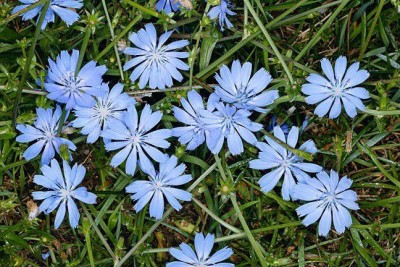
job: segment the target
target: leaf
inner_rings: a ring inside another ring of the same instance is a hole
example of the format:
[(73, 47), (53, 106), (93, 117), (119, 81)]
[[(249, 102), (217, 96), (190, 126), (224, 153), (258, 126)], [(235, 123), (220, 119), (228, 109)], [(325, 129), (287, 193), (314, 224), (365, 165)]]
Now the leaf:
[(200, 71), (202, 71), (208, 67), (211, 59), (212, 53), (214, 49), (216, 44), (219, 39), (218, 37), (210, 37), (202, 39), (202, 42), (200, 50), (199, 63), (199, 67)]

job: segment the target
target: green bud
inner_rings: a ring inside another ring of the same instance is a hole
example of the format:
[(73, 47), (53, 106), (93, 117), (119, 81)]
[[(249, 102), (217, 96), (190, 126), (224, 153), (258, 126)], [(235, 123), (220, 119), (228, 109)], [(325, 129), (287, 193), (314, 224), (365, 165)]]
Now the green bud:
[(60, 147), (60, 152), (61, 158), (67, 161), (69, 161), (70, 157), (68, 147), (68, 145), (64, 144), (63, 143)]
[(220, 5), (221, 1), (222, 0), (208, 0), (207, 2), (212, 6)]

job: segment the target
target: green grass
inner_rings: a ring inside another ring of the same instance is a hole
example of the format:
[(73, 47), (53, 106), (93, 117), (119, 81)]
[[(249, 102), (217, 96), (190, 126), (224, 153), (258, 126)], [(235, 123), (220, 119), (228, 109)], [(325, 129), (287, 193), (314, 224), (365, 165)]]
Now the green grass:
[[(57, 21), (42, 32), (32, 22), (22, 22), (18, 15), (9, 15), (16, 2), (8, 0), (0, 2), (0, 266), (162, 266), (172, 260), (167, 250), (184, 242), (192, 243), (195, 231), (215, 233), (218, 247), (230, 246), (235, 253), (230, 260), (238, 266), (400, 266), (400, 194), (400, 119), (400, 67), (399, 63), (400, 17), (396, 7), (388, 0), (363, 1), (359, 0), (328, 1), (308, 0), (255, 0), (233, 1), (237, 15), (232, 19), (235, 27), (222, 33), (203, 14), (210, 6), (203, 0), (193, 1), (193, 10), (182, 12), (171, 18), (154, 10), (154, 1), (131, 0), (85, 1), (85, 8), (80, 11), (81, 19), (71, 27)], [(234, 157), (224, 153), (214, 157), (203, 147), (187, 154), (174, 138), (168, 153), (178, 155), (194, 178), (188, 189), (195, 198), (178, 213), (168, 206), (161, 221), (154, 221), (145, 210), (135, 214), (131, 200), (124, 192), (125, 186), (137, 178), (125, 175), (122, 168), (113, 169), (109, 166), (110, 156), (101, 145), (87, 145), (77, 130), (67, 136), (79, 147), (73, 155), (75, 162), (83, 163), (87, 169), (85, 185), (99, 196), (97, 205), (80, 205), (81, 215), (80, 227), (73, 231), (66, 222), (56, 231), (53, 226), (54, 214), (40, 216), (29, 222), (27, 203), (36, 187), (32, 181), (33, 175), (39, 172), (39, 160), (25, 161), (21, 155), (28, 145), (15, 142), (15, 123), (32, 123), (35, 117), (35, 108), (55, 106), (53, 102), (46, 99), (44, 91), (35, 91), (35, 79), (45, 79), (48, 57), (54, 58), (60, 50), (82, 50), (80, 63), (94, 59), (108, 67), (106, 78), (110, 83), (123, 82), (128, 93), (162, 111), (164, 127), (171, 128), (175, 123), (171, 109), (190, 88), (210, 91), (215, 83), (214, 74), (222, 64), (229, 64), (235, 59), (252, 62), (255, 70), (265, 66), (274, 79), (269, 88), (279, 89), (280, 97), (267, 114), (254, 118), (265, 125), (269, 124), (272, 114), (290, 125), (300, 126), (307, 114), (311, 120), (301, 140), (314, 139), (320, 151), (312, 161), (354, 179), (353, 189), (357, 191), (361, 209), (353, 213), (353, 226), (341, 236), (331, 232), (328, 238), (319, 237), (315, 225), (305, 228), (294, 211), (299, 203), (284, 201), (280, 195), (280, 186), (268, 194), (260, 193), (257, 181), (261, 174), (248, 168), (248, 161), (258, 155), (255, 148), (247, 147), (242, 155)], [(158, 30), (180, 28), (172, 37), (190, 40), (191, 70), (185, 74), (185, 82), (165, 91), (157, 90), (140, 91), (129, 80), (129, 74), (121, 69), (127, 59), (117, 48), (126, 41), (130, 32), (136, 31), (149, 22), (157, 23)], [(320, 72), (319, 60), (326, 56), (333, 60), (343, 54), (353, 61), (357, 61), (372, 74), (365, 84), (372, 98), (365, 102), (367, 110), (352, 120), (346, 116), (333, 120), (312, 116), (314, 107), (306, 105), (299, 89), (309, 73)], [(49, 260), (43, 261), (40, 254), (50, 252)]]

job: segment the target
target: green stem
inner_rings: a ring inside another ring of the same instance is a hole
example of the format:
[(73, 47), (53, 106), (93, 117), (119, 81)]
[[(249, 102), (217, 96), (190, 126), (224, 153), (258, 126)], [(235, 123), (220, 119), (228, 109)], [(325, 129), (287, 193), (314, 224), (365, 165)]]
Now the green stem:
[(366, 109), (366, 110), (362, 112), (376, 116), (389, 116), (400, 115), (400, 110), (384, 110), (380, 111), (376, 110)]
[[(253, 230), (251, 230), (251, 233), (256, 234), (280, 229), (292, 227), (296, 227), (302, 224), (301, 222), (292, 222), (288, 223), (279, 225), (275, 225), (262, 228)], [(245, 232), (241, 232), (241, 233), (234, 234), (227, 236), (225, 236), (218, 238), (215, 239), (215, 242), (224, 242), (236, 239), (242, 238), (246, 238), (247, 236)]]
[[(114, 29), (113, 29), (107, 6), (105, 0), (102, 0), (102, 3), (105, 14), (109, 28), (112, 39), (116, 38), (115, 37)], [(118, 45), (114, 44), (114, 50), (116, 57), (120, 73), (121, 79), (123, 82), (124, 80), (123, 70), (120, 57), (117, 46)]]
[(48, 0), (42, 0), (40, 1), (39, 1), (11, 15), (7, 18), (4, 20), (0, 22), (0, 27), (6, 24), (22, 14), (23, 14), (41, 5), (47, 1)]
[(313, 154), (307, 152), (302, 150), (292, 148), (292, 147), (287, 144), (276, 137), (272, 134), (265, 130), (261, 130), (262, 133), (268, 137), (272, 139), (280, 145), (286, 149), (290, 151), (294, 154), (309, 161), (312, 161), (313, 159)]
[(127, 33), (129, 32), (134, 25), (142, 19), (142, 17), (143, 16), (139, 15), (132, 21), (131, 21), (125, 29), (111, 41), (111, 43), (106, 46), (96, 57), (94, 60), (97, 61), (103, 57), (109, 50), (113, 48), (116, 43)]
[(75, 76), (77, 77), (81, 67), (85, 54), (89, 41), (91, 34), (91, 28), (88, 26), (85, 31), (85, 34), (80, 51), (78, 61), (75, 72)]
[(145, 7), (137, 3), (130, 0), (124, 0), (122, 1), (130, 5), (147, 14), (157, 18), (160, 18), (161, 14), (151, 9)]
[(196, 198), (192, 197), (192, 201), (194, 202), (209, 215), (216, 221), (226, 228), (230, 230), (235, 233), (241, 233), (241, 230), (227, 223), (216, 215), (215, 213), (210, 210), (205, 206), (198, 200)]
[(21, 79), (20, 84), (19, 82), (16, 98), (14, 103), (13, 118), (13, 123), (14, 129), (16, 126), (16, 122), (18, 114), (20, 101), (21, 101), (22, 91), (28, 76), (30, 67), (34, 54), (36, 46), (37, 41), (41, 31), (41, 27), (45, 18), (48, 9), (50, 4), (50, 0), (47, 0), (41, 12), (32, 41), (25, 64), (23, 73)]
[(373, 32), (380, 16), (380, 14), (385, 3), (385, 0), (380, 0), (380, 2), (377, 10), (369, 32), (365, 42), (362, 47), (360, 53), (358, 60), (361, 61), (365, 53), (369, 43), (373, 34)]
[[(203, 28), (203, 27), (200, 22), (200, 27), (198, 33), (199, 38), (197, 38), (195, 46), (191, 59), (190, 66), (189, 85), (190, 89), (192, 87), (193, 83), (193, 75), (195, 60), (196, 62), (197, 53), (200, 41), (201, 38), (200, 38)], [(210, 3), (208, 1), (203, 15), (203, 18), (207, 16), (208, 11), (210, 7)]]
[(66, 115), (67, 111), (64, 105), (62, 112), (59, 122), (58, 128), (57, 131), (57, 135), (60, 136), (63, 128), (65, 119), (66, 119)]
[(265, 267), (268, 266), (267, 262), (260, 249), (260, 244), (255, 240), (253, 236), (239, 207), (236, 200), (236, 196), (233, 194), (231, 194), (230, 198), (237, 215), (238, 216), (246, 235), (252, 246), (256, 254), (260, 261), (261, 265), (261, 266)]
[(357, 145), (360, 151), (361, 151), (365, 153), (371, 158), (374, 163), (383, 174), (386, 177), (394, 184), (398, 187), (398, 191), (400, 191), (400, 181), (391, 175), (383, 166), (377, 158), (376, 154), (368, 147), (360, 142), (356, 144)]
[(92, 226), (94, 227), (95, 231), (99, 237), (103, 244), (106, 249), (112, 258), (115, 263), (116, 259), (115, 255), (112, 250), (107, 241), (97, 226), (88, 210), (84, 204), (83, 203), (82, 208), (86, 216), (89, 220)]
[(305, 46), (297, 56), (295, 59), (295, 61), (299, 61), (307, 52), (310, 48), (311, 48), (320, 40), (320, 36), (323, 34), (337, 16), (347, 4), (350, 0), (343, 0), (339, 7), (338, 7), (325, 23), (319, 30), (309, 43)]
[(276, 46), (261, 20), (258, 16), (256, 12), (253, 8), (249, 0), (244, 0), (244, 1), (250, 12), (256, 21), (267, 40), (267, 41), (275, 53), (283, 67), (289, 80), (290, 84), (293, 84), (294, 82), (291, 72), (288, 67), (280, 52), (279, 51)]
[(88, 230), (85, 234), (85, 241), (87, 249), (90, 265), (91, 267), (95, 267), (94, 259), (93, 254), (91, 242), (90, 233)]

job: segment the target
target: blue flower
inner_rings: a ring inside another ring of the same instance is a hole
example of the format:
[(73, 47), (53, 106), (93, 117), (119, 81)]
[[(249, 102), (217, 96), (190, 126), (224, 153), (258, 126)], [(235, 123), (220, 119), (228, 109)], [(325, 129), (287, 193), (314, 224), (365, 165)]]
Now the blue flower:
[(211, 8), (207, 15), (210, 19), (214, 19), (218, 17), (218, 19), (221, 31), (223, 31), (225, 26), (229, 29), (233, 27), (232, 23), (228, 20), (228, 15), (232, 16), (237, 14), (229, 9), (230, 7), (231, 9), (232, 5), (229, 0), (221, 0), (219, 5), (215, 6)]
[(55, 62), (49, 58), (49, 69), (44, 86), (49, 93), (47, 97), (60, 103), (65, 103), (67, 109), (71, 109), (77, 106), (86, 107), (91, 107), (95, 105), (97, 101), (91, 96), (101, 97), (106, 95), (106, 91), (101, 90), (102, 76), (108, 69), (104, 66), (96, 66), (96, 61), (91, 61), (81, 68), (76, 77), (75, 74), (79, 56), (79, 51), (73, 50), (71, 55), (66, 51), (61, 51)]
[[(55, 13), (69, 26), (78, 20), (80, 16), (73, 9), (80, 9), (83, 5), (81, 0), (51, 0), (43, 22), (41, 28), (43, 31), (46, 27), (49, 22), (54, 22), (55, 18)], [(22, 18), (25, 21), (33, 18), (41, 14), (44, 4), (42, 4), (27, 12), (23, 13)], [(11, 13), (13, 14), (26, 8), (40, 0), (18, 0), (24, 5), (20, 5), (14, 8)]]
[(359, 70), (359, 63), (357, 62), (351, 65), (346, 72), (347, 62), (346, 57), (342, 56), (336, 60), (334, 69), (328, 59), (321, 60), (321, 65), (324, 72), (328, 79), (325, 78), (317, 74), (312, 74), (306, 78), (309, 83), (302, 85), (302, 92), (307, 95), (306, 100), (307, 104), (313, 104), (320, 103), (313, 112), (321, 118), (329, 112), (329, 118), (336, 118), (340, 115), (343, 103), (345, 111), (349, 117), (354, 118), (357, 113), (357, 109), (364, 111), (365, 109), (362, 99), (369, 99), (369, 94), (367, 90), (361, 87), (355, 87), (364, 82), (369, 77), (369, 73), (365, 70)]
[(195, 90), (193, 90), (187, 93), (187, 101), (185, 98), (181, 98), (181, 103), (184, 110), (180, 108), (175, 106), (173, 107), (175, 119), (189, 126), (177, 127), (172, 130), (172, 136), (179, 137), (178, 141), (182, 144), (188, 144), (186, 148), (188, 150), (195, 150), (199, 146), (204, 143), (205, 139), (205, 131), (204, 124), (200, 118), (199, 111), (205, 109), (202, 98)]
[(175, 12), (179, 10), (180, 2), (176, 0), (158, 0), (158, 1), (155, 6), (157, 11), (160, 12), (163, 10), (164, 10), (166, 14), (168, 14), (172, 12)]
[[(222, 147), (224, 142), (224, 139), (227, 138), (228, 148), (232, 155), (237, 155), (243, 152), (244, 150), (242, 139), (255, 146), (257, 140), (253, 132), (257, 132), (262, 129), (262, 125), (258, 123), (252, 122), (249, 118), (252, 112), (242, 109), (238, 109), (235, 107), (228, 104), (224, 105), (221, 101), (213, 105), (217, 108), (213, 113), (209, 110), (200, 110), (201, 119), (204, 124), (205, 130), (207, 147), (210, 149), (213, 154), (218, 154)], [(210, 101), (208, 105), (210, 107)]]
[[(282, 196), (284, 200), (290, 200), (293, 196), (293, 190), (296, 184), (295, 177), (298, 182), (303, 182), (312, 178), (305, 172), (316, 173), (321, 171), (322, 167), (318, 165), (310, 163), (304, 163), (301, 158), (295, 155), (291, 152), (287, 150), (272, 139), (266, 136), (264, 137), (268, 143), (260, 142), (256, 145), (261, 151), (258, 159), (250, 161), (250, 168), (260, 170), (274, 169), (272, 171), (262, 176), (258, 183), (261, 187), (261, 191), (267, 193), (273, 189), (284, 174), (284, 179), (282, 187)], [(292, 127), (287, 137), (279, 126), (275, 126), (274, 129), (274, 136), (283, 142), (286, 143), (293, 148), (295, 148), (298, 141), (299, 133), (299, 128), (295, 127)], [(299, 149), (311, 153), (316, 153), (317, 150), (313, 141), (309, 140), (301, 145)]]
[(265, 106), (270, 105), (279, 97), (278, 90), (272, 90), (264, 92), (263, 91), (272, 80), (271, 75), (263, 68), (257, 71), (251, 79), (250, 79), (252, 71), (252, 64), (249, 62), (244, 63), (242, 67), (238, 59), (237, 60), (232, 63), (231, 71), (225, 64), (220, 68), (220, 74), (216, 74), (215, 77), (219, 85), (215, 87), (215, 93), (225, 102), (232, 104), (238, 108), (242, 108), (250, 111), (255, 110), (259, 112), (266, 112)]
[(77, 118), (73, 122), (72, 120), (73, 127), (78, 128), (82, 127), (81, 134), (88, 135), (87, 142), (90, 143), (94, 143), (99, 137), (102, 130), (108, 128), (110, 118), (114, 118), (122, 121), (123, 111), (125, 111), (130, 104), (134, 104), (136, 101), (127, 94), (122, 92), (123, 90), (123, 84), (118, 83), (110, 90), (108, 84), (102, 84), (102, 90), (108, 93), (103, 97), (96, 97), (96, 104), (93, 106), (88, 108), (76, 106), (74, 111)]
[(277, 120), (277, 116), (276, 115), (272, 115), (270, 120), (267, 126), (267, 131), (273, 131), (273, 130), (275, 126), (279, 126), (282, 130), (284, 132), (285, 136), (287, 136), (290, 130), (290, 129), (289, 125), (285, 122), (281, 124), (279, 124)]
[(331, 170), (329, 175), (325, 172), (318, 173), (316, 178), (312, 178), (307, 180), (303, 183), (297, 185), (294, 190), (294, 196), (300, 200), (309, 202), (296, 209), (297, 214), (301, 217), (306, 216), (303, 221), (304, 226), (310, 225), (320, 219), (318, 230), (320, 236), (327, 236), (331, 228), (332, 220), (335, 230), (340, 234), (344, 232), (346, 228), (350, 227), (352, 223), (352, 219), (348, 209), (353, 210), (358, 210), (360, 206), (356, 203), (357, 197), (356, 191), (350, 190), (352, 181), (345, 176), (339, 180), (339, 176), (335, 171)]
[(146, 166), (141, 166), (143, 172), (149, 175), (150, 181), (144, 180), (135, 181), (126, 187), (126, 192), (134, 194), (130, 197), (137, 202), (134, 207), (135, 211), (138, 212), (143, 209), (146, 204), (151, 200), (149, 211), (151, 216), (158, 220), (162, 218), (164, 211), (164, 195), (168, 202), (174, 209), (179, 211), (183, 206), (177, 200), (187, 201), (191, 200), (192, 195), (186, 191), (173, 187), (182, 185), (193, 179), (190, 174), (183, 174), (186, 168), (185, 164), (177, 165), (178, 158), (172, 155), (167, 161), (160, 163), (159, 171), (156, 171), (152, 163)]
[(59, 137), (57, 133), (60, 123), (64, 124), (65, 120), (60, 122), (62, 112), (60, 107), (58, 105), (53, 113), (52, 108), (45, 109), (41, 108), (37, 108), (37, 117), (34, 123), (34, 127), (29, 125), (20, 124), (16, 127), (22, 134), (16, 138), (16, 142), (27, 143), (37, 141), (25, 151), (23, 155), (26, 160), (30, 160), (34, 158), (43, 150), (41, 160), (41, 164), (49, 164), (50, 160), (54, 158), (56, 151), (59, 155), (61, 145), (67, 145), (69, 149), (74, 151), (76, 147), (72, 142), (67, 139)]
[(72, 168), (69, 166), (67, 161), (63, 160), (63, 172), (62, 172), (59, 164), (54, 158), (51, 162), (51, 166), (46, 165), (42, 166), (41, 170), (43, 175), (35, 175), (33, 180), (35, 184), (42, 186), (50, 190), (48, 191), (35, 191), (32, 194), (34, 200), (44, 200), (39, 207), (39, 211), (48, 214), (59, 207), (55, 218), (54, 227), (57, 229), (61, 224), (65, 216), (66, 210), (68, 207), (69, 221), (71, 228), (76, 228), (79, 222), (80, 215), (74, 199), (78, 200), (87, 204), (96, 204), (96, 195), (87, 191), (86, 187), (77, 187), (82, 181), (87, 170), (81, 165), (75, 164)]
[(167, 129), (162, 129), (149, 132), (161, 121), (163, 114), (159, 111), (152, 113), (150, 105), (146, 105), (142, 111), (139, 122), (138, 115), (136, 109), (133, 105), (130, 105), (124, 115), (122, 121), (113, 118), (109, 118), (108, 129), (103, 130), (101, 137), (113, 140), (106, 144), (106, 151), (112, 151), (122, 149), (111, 159), (111, 166), (116, 167), (118, 166), (127, 159), (125, 170), (126, 173), (133, 175), (136, 169), (137, 161), (138, 159), (142, 169), (146, 169), (153, 164), (146, 155), (146, 153), (153, 159), (158, 162), (163, 162), (167, 160), (167, 156), (157, 149), (156, 147), (163, 148), (168, 148), (171, 144), (164, 139), (171, 137), (171, 130)]
[(157, 33), (154, 25), (149, 23), (145, 25), (145, 29), (142, 29), (137, 32), (130, 35), (129, 40), (137, 47), (127, 47), (123, 53), (134, 56), (134, 58), (127, 62), (124, 66), (125, 71), (135, 66), (135, 70), (131, 73), (130, 78), (133, 82), (139, 79), (139, 88), (143, 89), (148, 84), (151, 89), (159, 88), (160, 89), (164, 89), (173, 85), (173, 81), (172, 78), (178, 81), (182, 81), (183, 77), (178, 70), (188, 70), (190, 67), (179, 58), (189, 58), (189, 52), (177, 52), (173, 50), (184, 48), (190, 43), (186, 40), (175, 41), (167, 45), (164, 45), (171, 35), (173, 31), (166, 32), (157, 39)]
[(205, 237), (200, 233), (196, 233), (194, 242), (195, 246), (195, 252), (191, 247), (185, 243), (181, 243), (180, 249), (172, 248), (169, 249), (170, 254), (178, 260), (178, 261), (171, 262), (166, 264), (166, 267), (188, 267), (192, 266), (195, 267), (199, 266), (206, 267), (234, 267), (234, 264), (228, 263), (220, 263), (229, 258), (233, 253), (232, 248), (225, 247), (214, 254), (211, 257), (210, 254), (214, 245), (215, 241), (214, 235), (208, 233)]

